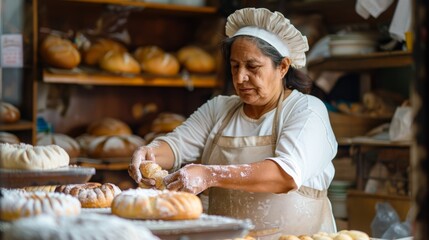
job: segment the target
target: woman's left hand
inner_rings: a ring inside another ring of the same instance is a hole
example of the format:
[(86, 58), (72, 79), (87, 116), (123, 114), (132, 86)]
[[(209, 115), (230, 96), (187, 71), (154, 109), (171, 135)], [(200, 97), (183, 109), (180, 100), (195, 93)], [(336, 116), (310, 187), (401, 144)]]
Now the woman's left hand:
[(164, 178), (164, 182), (168, 190), (182, 191), (191, 193), (198, 194), (210, 187), (213, 179), (209, 169), (205, 166), (200, 164), (189, 164), (177, 171), (169, 175)]

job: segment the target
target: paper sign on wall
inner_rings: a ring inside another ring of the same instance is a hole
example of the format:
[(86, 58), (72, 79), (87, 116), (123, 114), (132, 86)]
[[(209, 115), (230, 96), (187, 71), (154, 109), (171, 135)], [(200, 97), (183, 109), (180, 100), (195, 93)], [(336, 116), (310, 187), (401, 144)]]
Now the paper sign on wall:
[(7, 67), (16, 68), (23, 67), (23, 38), (21, 34), (3, 34), (1, 37), (1, 45), (0, 43), (1, 51), (1, 66), (3, 67)]

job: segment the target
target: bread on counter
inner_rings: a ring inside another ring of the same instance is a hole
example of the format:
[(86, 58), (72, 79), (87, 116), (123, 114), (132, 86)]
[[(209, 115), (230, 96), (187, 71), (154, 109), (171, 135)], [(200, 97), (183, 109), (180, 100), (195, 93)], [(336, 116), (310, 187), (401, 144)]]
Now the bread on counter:
[(2, 101), (0, 101), (0, 123), (14, 123), (19, 121), (21, 116), (19, 109), (17, 108), (13, 105), (9, 103)]
[(69, 156), (66, 151), (57, 145), (39, 146), (33, 146), (29, 144), (19, 143), (21, 144), (16, 144), (0, 143), (0, 168), (13, 169), (41, 170), (52, 169), (68, 166), (70, 160)]
[(68, 69), (72, 69), (79, 65), (81, 61), (81, 57), (79, 52), (70, 40), (59, 37), (57, 36), (51, 35), (46, 37), (42, 43), (40, 49), (40, 53), (42, 58), (44, 62), (51, 66), (59, 68)]
[(129, 189), (116, 196), (112, 203), (111, 210), (112, 208), (112, 214), (122, 217), (132, 219), (142, 219), (165, 220), (182, 220), (195, 219), (199, 218), (202, 213), (202, 205), (199, 197), (190, 193), (164, 190), (142, 189)]

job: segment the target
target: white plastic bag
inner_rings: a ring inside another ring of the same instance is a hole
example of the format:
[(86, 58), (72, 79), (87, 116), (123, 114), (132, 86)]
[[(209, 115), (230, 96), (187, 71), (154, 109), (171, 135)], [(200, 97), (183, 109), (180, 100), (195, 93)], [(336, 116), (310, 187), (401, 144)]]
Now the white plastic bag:
[(413, 119), (412, 108), (408, 106), (401, 106), (396, 108), (395, 112), (390, 125), (389, 130), (389, 137), (391, 141), (407, 141), (412, 139), (412, 127)]

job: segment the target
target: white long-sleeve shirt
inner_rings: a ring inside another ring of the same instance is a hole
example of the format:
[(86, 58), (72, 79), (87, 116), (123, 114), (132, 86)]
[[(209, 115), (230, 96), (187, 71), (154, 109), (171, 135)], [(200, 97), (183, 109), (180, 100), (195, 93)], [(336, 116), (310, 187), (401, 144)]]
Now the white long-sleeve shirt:
[[(274, 156), (267, 158), (275, 162), (288, 174), (293, 178), (298, 188), (302, 185), (320, 190), (327, 189), (333, 178), (335, 173), (332, 161), (337, 152), (337, 143), (331, 127), (327, 110), (323, 102), (314, 96), (303, 94), (298, 91), (294, 90), (282, 103), (278, 126), (278, 138)], [(170, 133), (156, 139), (167, 142), (173, 151), (175, 158), (174, 169), (178, 169), (182, 164), (192, 162), (202, 157), (204, 152), (208, 150), (213, 140), (229, 110), (235, 106), (242, 100), (237, 96), (217, 96), (204, 104), (198, 109), (180, 126)], [(266, 113), (260, 118), (256, 120), (248, 117), (244, 114), (242, 106), (235, 113), (223, 132), (223, 136), (264, 136), (272, 134), (272, 125), (276, 109)]]

